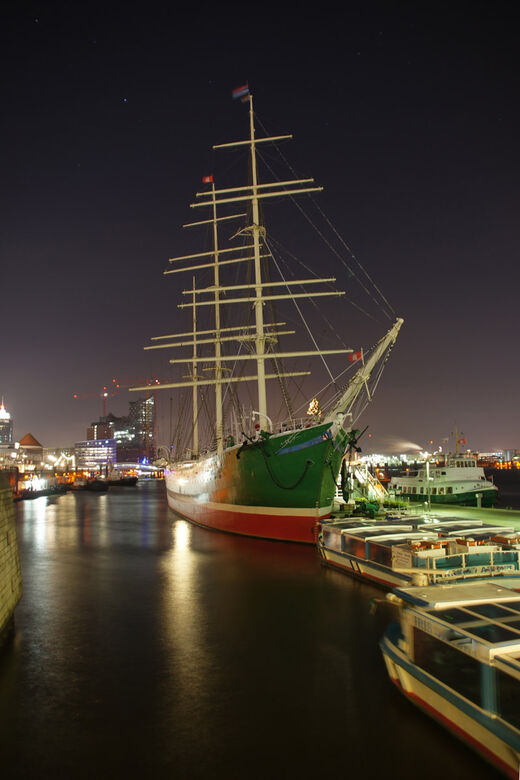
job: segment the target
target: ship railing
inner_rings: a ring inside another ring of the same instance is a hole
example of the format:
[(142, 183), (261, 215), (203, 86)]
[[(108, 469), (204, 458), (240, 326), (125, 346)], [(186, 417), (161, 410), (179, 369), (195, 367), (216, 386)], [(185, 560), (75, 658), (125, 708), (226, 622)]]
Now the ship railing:
[(520, 574), (520, 550), (502, 549), (480, 553), (476, 552), (466, 553), (462, 552), (444, 556), (420, 558), (424, 565), (417, 565), (410, 567), (395, 567), (393, 571), (415, 575), (424, 575), (434, 583), (441, 581), (467, 579), (483, 576), (498, 576), (506, 574)]
[[(308, 417), (293, 418), (274, 423), (270, 426), (264, 421), (256, 419), (256, 423), (263, 429), (273, 435), (284, 433), (293, 433), (303, 429), (309, 428), (320, 423), (320, 419)], [(236, 421), (228, 429), (224, 430), (223, 439), (225, 443), (231, 439), (238, 444), (242, 443), (243, 439), (243, 432), (252, 437), (258, 434), (258, 429), (252, 429), (251, 420), (247, 417), (240, 422)]]
[(320, 424), (321, 421), (317, 418), (307, 416), (302, 418), (295, 418), (283, 420), (275, 425), (273, 429), (273, 434), (280, 433), (290, 432), (310, 427), (314, 425)]

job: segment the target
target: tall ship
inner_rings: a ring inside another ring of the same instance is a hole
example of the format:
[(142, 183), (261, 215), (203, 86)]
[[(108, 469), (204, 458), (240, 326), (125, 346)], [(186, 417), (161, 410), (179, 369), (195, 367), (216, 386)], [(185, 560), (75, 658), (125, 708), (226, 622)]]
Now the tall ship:
[[(180, 309), (189, 311), (191, 329), (154, 337), (145, 350), (187, 350), (189, 354), (168, 360), (181, 373), (175, 381), (161, 380), (160, 388), (180, 390), (183, 397), (175, 403), (175, 434), (164, 471), (169, 508), (203, 527), (248, 536), (314, 544), (319, 521), (330, 515), (342, 461), (348, 449), (358, 450), (356, 421), (371, 398), (403, 321), (387, 311), (390, 327), (368, 351), (346, 345), (339, 336), (340, 347), (322, 348), (311, 317), (321, 303), (341, 302), (345, 292), (335, 288), (336, 277), (316, 274), (326, 266), (319, 258), (312, 267), (281, 251), (279, 242), (267, 231), (263, 217), (267, 204), (308, 197), (322, 190), (311, 178), (285, 178), (272, 173), (268, 181), (260, 180), (260, 167), (272, 172), (271, 157), (280, 152), (280, 145), (292, 135), (259, 135), (252, 97), (247, 86), (237, 92), (248, 106), (249, 138), (212, 147), (216, 150), (248, 152), (248, 183), (217, 189), (213, 174), (203, 177), (204, 187), (190, 207), (205, 212), (203, 219), (182, 226), (206, 231), (204, 250), (171, 258), (172, 267), (165, 274), (191, 273)], [(302, 386), (303, 378), (312, 374), (313, 391), (306, 399)], [(298, 346), (281, 346), (298, 331)], [(317, 389), (317, 362), (326, 372)], [(327, 360), (339, 362), (335, 374)], [(300, 331), (290, 328), (295, 320), (300, 320)], [(367, 287), (372, 281), (366, 273), (362, 284)], [(310, 305), (311, 315), (304, 313), (305, 301)], [(150, 389), (146, 386), (131, 388), (137, 392)], [(298, 261), (306, 273), (294, 269)], [(309, 348), (302, 348), (304, 335)]]

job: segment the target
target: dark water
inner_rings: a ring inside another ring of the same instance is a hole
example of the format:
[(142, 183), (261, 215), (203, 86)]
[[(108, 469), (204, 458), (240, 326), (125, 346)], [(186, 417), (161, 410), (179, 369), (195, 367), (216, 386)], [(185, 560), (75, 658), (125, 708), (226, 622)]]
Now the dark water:
[(498, 489), (498, 499), (496, 503), (496, 508), (507, 508), (520, 509), (520, 472), (517, 470), (510, 470), (488, 469), (486, 467), (485, 471), (487, 478), (492, 480)]
[(499, 778), (493, 769), (404, 699), (388, 681), (377, 643), (392, 613), (386, 604), (371, 610), (371, 600), (383, 598), (383, 592), (322, 567), (314, 548), (244, 539), (198, 529), (167, 511), (163, 483), (148, 482), (133, 488), (113, 488), (105, 495), (72, 494), (17, 503), (18, 529), (25, 592), (16, 612), (16, 637), (0, 658), (0, 763), (3, 778), (308, 778), (389, 777), (430, 779)]

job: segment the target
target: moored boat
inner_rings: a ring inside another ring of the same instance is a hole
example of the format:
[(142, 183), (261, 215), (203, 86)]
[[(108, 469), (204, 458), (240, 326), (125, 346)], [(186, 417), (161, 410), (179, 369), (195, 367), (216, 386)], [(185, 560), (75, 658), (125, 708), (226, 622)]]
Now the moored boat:
[(435, 585), (426, 588), (416, 587), (396, 589), (388, 596), (399, 609), (399, 621), (390, 625), (379, 643), (390, 679), (404, 695), (510, 778), (518, 779), (520, 752), (520, 718), (518, 704), (520, 700), (520, 593), (490, 582), (476, 582), (450, 585)]
[(134, 473), (130, 473), (118, 470), (117, 468), (113, 468), (108, 471), (106, 478), (107, 485), (111, 487), (113, 486), (120, 487), (133, 487), (137, 485), (138, 479), (138, 475)]
[[(330, 515), (342, 460), (348, 447), (355, 447), (359, 431), (353, 425), (371, 396), (403, 321), (387, 313), (392, 325), (373, 348), (365, 352), (345, 346), (333, 349), (320, 347), (296, 299), (343, 296), (344, 292), (332, 288), (336, 277), (297, 277), (293, 271), (285, 276), (261, 220), (261, 211), (270, 198), (279, 199), (314, 193), (322, 188), (309, 186), (313, 179), (259, 181), (257, 158), (266, 143), (276, 144), (292, 136), (257, 136), (252, 97), (247, 88), (243, 96), (249, 107), (249, 139), (214, 147), (248, 149), (250, 162), (249, 184), (216, 190), (213, 175), (203, 178), (210, 188), (198, 193), (193, 207), (209, 208), (209, 218), (184, 227), (206, 226), (211, 235), (211, 250), (170, 259), (175, 268), (164, 273), (194, 272), (192, 288), (182, 291), (189, 299), (179, 307), (192, 309), (191, 331), (156, 337), (148, 349), (191, 347), (191, 357), (169, 360), (173, 364), (188, 364), (191, 373), (176, 382), (162, 382), (155, 388), (192, 388), (191, 447), (173, 446), (174, 455), (164, 472), (169, 506), (177, 513), (205, 527), (250, 536), (314, 544), (317, 521)], [(310, 375), (310, 370), (285, 370), (284, 361), (317, 357), (325, 363), (327, 357), (343, 355), (340, 372), (335, 377), (329, 367), (324, 396), (314, 392), (307, 400), (307, 417), (303, 420), (295, 414), (286, 379)], [(281, 350), (280, 337), (296, 332), (280, 329), (285, 325), (273, 307), (283, 302), (291, 304), (313, 349)], [(200, 411), (208, 409), (205, 392), (214, 387), (214, 416), (208, 442), (201, 448), (199, 440)], [(282, 399), (286, 411), (276, 419), (267, 402), (268, 380), (277, 380), (276, 405)], [(228, 246), (221, 238), (222, 227), (238, 218), (243, 224), (233, 232)], [(200, 330), (199, 317), (200, 306), (212, 311), (211, 327)], [(245, 277), (230, 285), (225, 275), (244, 267)], [(231, 305), (238, 313), (231, 326), (223, 320)], [(256, 384), (253, 410), (245, 407), (251, 397), (250, 383)], [(257, 373), (244, 375), (243, 367), (253, 363)], [(348, 383), (343, 377), (350, 363), (354, 375)], [(201, 275), (210, 274), (206, 286), (195, 281)], [(235, 212), (237, 203), (241, 213), (227, 213), (231, 204)], [(132, 388), (137, 391), (148, 390), (148, 386)], [(178, 419), (179, 429), (186, 420)]]
[(407, 501), (437, 504), (456, 504), (466, 506), (492, 507), (497, 500), (498, 488), (487, 479), (483, 468), (479, 467), (474, 455), (456, 453), (441, 456), (438, 463), (423, 463), (417, 470), (405, 475), (392, 477), (388, 489), (390, 493)]
[(360, 518), (345, 520), (330, 519), (321, 522), (318, 537), (318, 549), (323, 562), (355, 577), (363, 579), (386, 588), (416, 584), (424, 586), (444, 582), (498, 578), (509, 587), (520, 588), (520, 533), (511, 527), (495, 526), (478, 521), (459, 518), (436, 518), (418, 516), (375, 522)]
[(108, 477), (107, 482), (108, 486), (112, 486), (133, 487), (137, 485), (138, 480), (138, 476), (123, 476), (116, 477)]
[(93, 478), (89, 478), (87, 479), (77, 479), (72, 483), (70, 484), (69, 489), (73, 491), (81, 491), (104, 492), (108, 490), (109, 486), (107, 481), (103, 479)]

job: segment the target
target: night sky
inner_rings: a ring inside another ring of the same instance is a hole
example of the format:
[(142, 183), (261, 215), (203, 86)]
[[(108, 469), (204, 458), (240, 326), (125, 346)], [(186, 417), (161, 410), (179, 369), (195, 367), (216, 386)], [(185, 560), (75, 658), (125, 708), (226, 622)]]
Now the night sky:
[[(142, 351), (150, 336), (182, 329), (172, 277), (163, 277), (169, 257), (202, 249), (193, 234), (180, 228), (195, 217), (189, 207), (204, 175), (231, 166), (230, 158), (215, 157), (211, 144), (246, 138), (247, 108), (231, 98), (231, 90), (248, 80), (258, 115), (269, 132), (295, 134), (283, 151), (298, 173), (314, 176), (325, 189), (318, 202), (405, 323), (373, 401), (361, 421), (373, 435), (364, 440), (365, 451), (400, 449), (405, 441), (424, 447), (449, 435), (456, 423), (473, 449), (486, 450), (520, 446), (518, 334), (519, 79), (518, 34), (512, 8), (504, 3), (407, 4), (345, 3), (341, 10), (317, 4), (312, 12), (284, 13), (279, 5), (195, 4), (191, 13), (175, 6), (79, 3), (4, 3), (1, 20), (2, 100), (1, 190), (2, 346), (0, 392), (15, 423), (15, 439), (30, 431), (45, 446), (66, 446), (85, 438), (86, 428), (103, 410), (97, 393), (114, 378), (128, 386), (167, 372), (167, 359)], [(288, 219), (277, 223), (277, 235), (310, 265), (320, 263)], [(334, 312), (349, 346), (358, 348), (363, 324), (353, 308)], [(122, 390), (108, 400), (107, 410), (122, 415), (135, 395)], [(167, 391), (161, 403), (160, 443), (168, 444)], [(350, 283), (338, 274), (338, 288)]]

